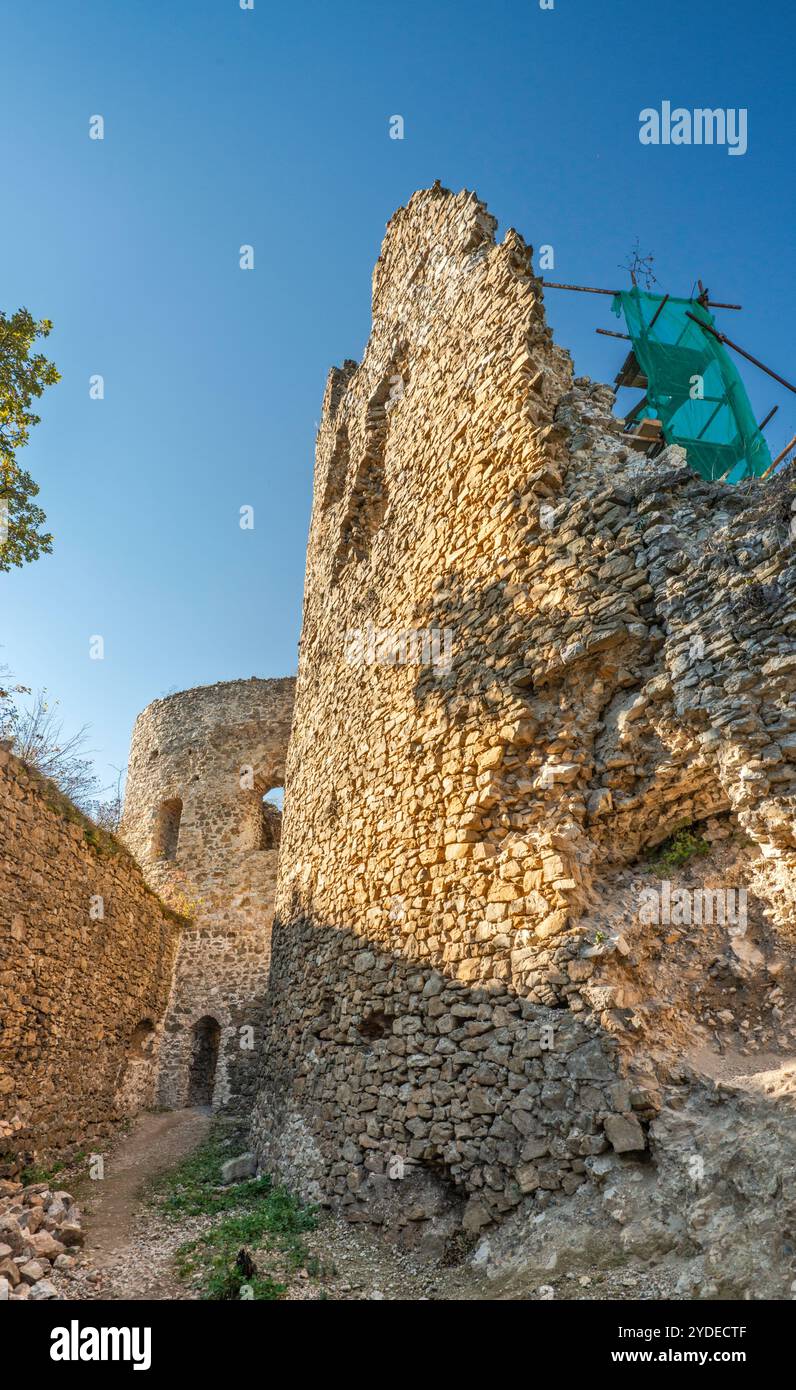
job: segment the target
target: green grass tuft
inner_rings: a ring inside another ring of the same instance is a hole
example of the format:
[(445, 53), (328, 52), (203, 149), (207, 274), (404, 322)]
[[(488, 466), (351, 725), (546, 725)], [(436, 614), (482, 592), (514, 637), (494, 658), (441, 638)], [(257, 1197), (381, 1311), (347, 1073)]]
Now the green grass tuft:
[[(177, 1267), (180, 1277), (196, 1281), (204, 1299), (217, 1300), (248, 1298), (263, 1301), (278, 1299), (286, 1292), (286, 1284), (262, 1268), (266, 1263), (277, 1264), (280, 1273), (304, 1267), (309, 1257), (302, 1236), (317, 1225), (315, 1209), (304, 1204), (267, 1175), (221, 1188), (220, 1166), (230, 1155), (215, 1133), (173, 1170), (156, 1181), (149, 1197), (167, 1219), (178, 1220), (187, 1216), (207, 1216), (219, 1218), (209, 1230), (177, 1251)], [(251, 1252), (259, 1272), (249, 1279), (236, 1267), (237, 1254), (243, 1247)]]
[(32, 1163), (21, 1172), (20, 1179), (26, 1186), (53, 1181), (66, 1165), (59, 1162), (49, 1168)]

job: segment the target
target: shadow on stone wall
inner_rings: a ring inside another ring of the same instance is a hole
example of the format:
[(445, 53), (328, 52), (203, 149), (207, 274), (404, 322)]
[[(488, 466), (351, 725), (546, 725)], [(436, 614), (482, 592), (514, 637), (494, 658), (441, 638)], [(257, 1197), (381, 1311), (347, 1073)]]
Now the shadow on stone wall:
[(254, 1142), (263, 1165), (274, 1168), (310, 1198), (329, 1198), (349, 1219), (374, 1221), (408, 1243), (444, 1241), (460, 1230), (471, 1236), (533, 1193), (543, 1206), (553, 1192), (573, 1193), (586, 1179), (586, 1159), (608, 1148), (605, 1127), (613, 1126), (618, 1147), (644, 1149), (642, 1121), (654, 1114), (648, 1096), (638, 1093), (631, 1104), (630, 1087), (618, 1071), (614, 1043), (572, 1012), (533, 1005), (494, 979), (478, 989), (452, 978), (421, 957), (416, 942), (406, 941), (412, 959), (345, 929), (299, 921), (275, 926), (269, 1015), (259, 1101), (254, 1114)]

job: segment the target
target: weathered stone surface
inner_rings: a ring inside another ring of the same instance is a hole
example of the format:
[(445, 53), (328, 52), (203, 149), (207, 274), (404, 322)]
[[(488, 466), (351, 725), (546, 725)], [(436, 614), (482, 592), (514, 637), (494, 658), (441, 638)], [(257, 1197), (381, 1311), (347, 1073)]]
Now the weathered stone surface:
[(256, 1170), (256, 1160), (254, 1154), (247, 1153), (221, 1164), (221, 1182), (227, 1184), (245, 1179), (253, 1176)]
[(72, 1247), (83, 1244), (84, 1234), (81, 1226), (77, 1221), (67, 1220), (57, 1226), (59, 1238), (65, 1246)]
[[(770, 1095), (763, 1099), (743, 1086), (696, 1084), (686, 1100), (681, 1092), (673, 1110), (664, 1105), (650, 1129), (651, 1162), (640, 1165), (611, 1153), (585, 1160), (589, 1181), (569, 1200), (554, 1198), (542, 1216), (531, 1207), (519, 1208), (501, 1228), (487, 1232), (474, 1261), (492, 1280), (497, 1297), (519, 1296), (542, 1277), (603, 1276), (616, 1268), (637, 1272), (645, 1297), (650, 1297), (650, 1277), (659, 1261), (671, 1280), (672, 1296), (685, 1299), (791, 1299), (793, 1254), (789, 1235), (796, 1212), (792, 1178), (796, 1145), (796, 1118), (788, 1097), (793, 1085), (793, 1067), (786, 1067), (778, 1079), (769, 1078)], [(772, 1107), (772, 1099), (782, 1102), (778, 1114)]]
[(21, 1275), (20, 1270), (12, 1258), (10, 1258), (0, 1261), (0, 1276), (5, 1277), (13, 1289), (19, 1284)]
[(13, 1255), (19, 1255), (25, 1247), (27, 1238), (27, 1233), (20, 1223), (18, 1217), (10, 1213), (0, 1215), (0, 1236), (3, 1242), (3, 1247)]
[[(364, 358), (329, 373), (319, 433), (296, 707), (290, 748), (271, 978), (271, 1023), (253, 1124), (261, 1161), (357, 1218), (367, 1215), (370, 1190), (363, 1177), (375, 1162), (420, 1164), (462, 1202), (467, 1230), (500, 1220), (519, 1203), (576, 1200), (610, 1133), (634, 1141), (661, 1102), (654, 1068), (683, 1035), (673, 1023), (689, 983), (663, 971), (672, 996), (660, 1008), (641, 989), (669, 940), (662, 930), (640, 945), (632, 920), (606, 932), (587, 915), (602, 877), (632, 863), (683, 825), (726, 816), (761, 852), (753, 873), (775, 921), (785, 922), (794, 905), (794, 767), (781, 750), (796, 745), (792, 542), (781, 532), (782, 484), (735, 489), (698, 479), (675, 447), (648, 461), (624, 442), (610, 389), (573, 376), (569, 357), (552, 342), (528, 248), (513, 229), (496, 245), (494, 220), (475, 196), (436, 188), (416, 194), (390, 222), (373, 281), (373, 327)], [(763, 969), (757, 953), (743, 948), (750, 971)]]
[[(53, 1193), (45, 1182), (26, 1186), (16, 1185), (19, 1190), (12, 1195), (0, 1196), (0, 1230), (8, 1237), (8, 1241), (0, 1245), (0, 1275), (10, 1286), (10, 1299), (17, 1300), (30, 1298), (39, 1299), (55, 1296), (47, 1291), (52, 1287), (47, 1278), (53, 1268), (67, 1271), (76, 1265), (76, 1256), (65, 1254), (65, 1245), (75, 1247), (83, 1243), (80, 1208), (70, 1194), (64, 1191)], [(30, 1223), (30, 1216), (41, 1218), (46, 1212), (47, 1229), (38, 1229), (37, 1222)]]
[(52, 1259), (56, 1256), (65, 1252), (65, 1247), (63, 1243), (55, 1238), (50, 1232), (40, 1232), (32, 1235), (26, 1240), (26, 1244), (32, 1249), (34, 1256)]
[(135, 1030), (142, 1024), (155, 1031), (165, 1011), (180, 925), (145, 884), (141, 871), (120, 844), (97, 838), (52, 786), (33, 774), (4, 747), (0, 747), (0, 1006), (0, 1148), (6, 1172), (14, 1171), (47, 1152), (85, 1151), (106, 1141), (123, 1115), (153, 1100), (154, 1074), (151, 1063), (135, 1074)]
[[(284, 784), (284, 765), (292, 715), (294, 679), (241, 680), (200, 687), (156, 700), (140, 714), (134, 727), (121, 834), (143, 867), (147, 880), (163, 897), (190, 917), (181, 937), (171, 994), (158, 1054), (158, 1098), (161, 1104), (176, 1107), (199, 1101), (245, 1110), (250, 1106), (263, 1039), (263, 1012), (270, 957), (270, 938), (277, 867), (280, 824), (279, 810), (263, 804), (263, 794)], [(197, 1046), (196, 1025), (204, 1018), (220, 1029), (215, 1075), (198, 1085), (193, 1059)]]
[[(480, 1263), (502, 1279), (507, 1268), (551, 1291), (555, 1273), (673, 1256), (682, 1261), (683, 1296), (789, 1297), (793, 1134), (788, 1111), (771, 1100), (792, 1094), (794, 954), (786, 932), (796, 904), (796, 599), (790, 475), (738, 488), (700, 480), (673, 446), (651, 461), (628, 448), (609, 388), (578, 377), (547, 327), (529, 249), (513, 229), (495, 245), (495, 221), (474, 195), (435, 188), (418, 194), (391, 221), (373, 279), (373, 332), (362, 361), (330, 372), (319, 431), (299, 673), (289, 757), (267, 1020), (263, 1009), (277, 853), (260, 809), (260, 791), (281, 781), (293, 682), (239, 681), (166, 698), (143, 712), (135, 733), (124, 830), (156, 888), (189, 906), (195, 926), (183, 934), (161, 1051), (163, 1100), (190, 1100), (191, 1031), (202, 1016), (215, 1018), (224, 1035), (214, 1104), (252, 1105), (254, 1157), (307, 1194), (437, 1256), (453, 1236), (481, 1234)], [(700, 917), (642, 916), (639, 904), (652, 879), (650, 852), (683, 826), (736, 847), (716, 860), (727, 884), (750, 890), (750, 925), (701, 913), (718, 886), (710, 869), (691, 877), (658, 865), (653, 896), (660, 909), (664, 888), (699, 897)], [(29, 1191), (0, 1234), (10, 1250), (73, 1218), (68, 1199)], [(704, 1087), (690, 1069), (709, 1053), (747, 1098)], [(789, 1064), (755, 1076), (744, 1063), (766, 1044)], [(131, 1083), (136, 1098), (151, 1084), (154, 1050)], [(20, 950), (32, 923), (16, 911), (9, 936)]]
[(58, 1291), (51, 1281), (47, 1280), (41, 1280), (32, 1287), (30, 1293), (30, 1299), (35, 1301), (50, 1300), (54, 1300), (59, 1298)]
[(604, 1125), (606, 1135), (614, 1151), (619, 1153), (642, 1150), (646, 1147), (646, 1140), (641, 1126), (636, 1118), (631, 1115), (611, 1115), (606, 1118)]

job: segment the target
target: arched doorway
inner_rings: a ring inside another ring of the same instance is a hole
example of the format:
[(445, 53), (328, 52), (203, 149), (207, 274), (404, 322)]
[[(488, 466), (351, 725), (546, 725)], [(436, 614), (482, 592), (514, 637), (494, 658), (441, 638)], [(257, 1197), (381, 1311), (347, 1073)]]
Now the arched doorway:
[(206, 1014), (193, 1025), (192, 1046), (187, 1103), (191, 1105), (212, 1105), (221, 1030), (218, 1020)]

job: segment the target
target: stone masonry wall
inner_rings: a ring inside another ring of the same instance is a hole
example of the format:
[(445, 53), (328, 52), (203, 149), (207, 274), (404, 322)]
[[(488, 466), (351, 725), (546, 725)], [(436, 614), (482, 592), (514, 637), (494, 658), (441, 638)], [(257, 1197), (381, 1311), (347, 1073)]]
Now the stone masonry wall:
[(284, 784), (284, 765), (292, 715), (294, 679), (242, 680), (193, 689), (155, 701), (138, 717), (133, 733), (122, 832), (153, 887), (191, 918), (181, 940), (160, 1056), (159, 1100), (175, 1108), (197, 1098), (191, 1089), (191, 1071), (197, 1043), (195, 1028), (201, 1019), (211, 1019), (222, 1030), (211, 1103), (217, 1108), (232, 1102), (241, 1109), (249, 1103), (256, 1074), (252, 1062), (262, 1044), (262, 1012), (270, 959), (270, 936), (278, 858), (279, 814), (263, 809), (263, 794)]
[(641, 1150), (658, 1083), (650, 1060), (623, 1046), (627, 1018), (590, 980), (603, 947), (580, 923), (592, 886), (606, 868), (628, 862), (684, 824), (730, 810), (760, 849), (785, 925), (793, 899), (796, 720), (791, 492), (785, 481), (734, 489), (700, 481), (673, 447), (653, 463), (626, 447), (609, 388), (573, 378), (570, 359), (551, 339), (529, 249), (513, 229), (496, 245), (494, 220), (475, 196), (433, 187), (392, 218), (373, 279), (373, 329), (363, 360), (330, 372), (319, 432), (294, 730), (290, 750), (271, 981), (271, 1033), (253, 1132), (263, 1161), (355, 1216), (384, 1220), (397, 1203), (405, 1229), (435, 1213), (475, 1232), (529, 1196), (575, 1191), (602, 1149)]
[(33, 773), (6, 749), (0, 746), (0, 1177), (54, 1153), (67, 1155), (96, 1148), (112, 1135), (115, 1124), (126, 1114), (153, 1103), (157, 1044), (168, 995), (180, 924), (147, 886), (139, 869), (121, 845), (94, 829), (54, 787)]

